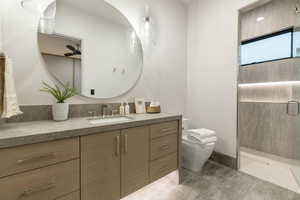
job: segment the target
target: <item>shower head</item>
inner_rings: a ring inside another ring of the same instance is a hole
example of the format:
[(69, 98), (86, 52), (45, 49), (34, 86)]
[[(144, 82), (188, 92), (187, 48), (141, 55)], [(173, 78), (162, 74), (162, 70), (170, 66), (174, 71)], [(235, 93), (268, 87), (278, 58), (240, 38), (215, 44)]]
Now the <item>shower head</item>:
[(300, 12), (300, 2), (296, 2), (295, 6), (295, 10), (296, 14), (299, 14)]

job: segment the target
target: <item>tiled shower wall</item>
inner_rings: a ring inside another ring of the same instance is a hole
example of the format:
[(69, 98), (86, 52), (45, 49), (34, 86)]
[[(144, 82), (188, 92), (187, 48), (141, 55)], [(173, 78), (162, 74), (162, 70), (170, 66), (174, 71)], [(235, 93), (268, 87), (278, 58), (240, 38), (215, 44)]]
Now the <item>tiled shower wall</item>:
[[(240, 144), (241, 146), (284, 157), (294, 159), (300, 159), (300, 116), (291, 116), (287, 114), (287, 102), (291, 100), (300, 101), (300, 58), (295, 58), (240, 67), (239, 84), (239, 125)], [(261, 7), (257, 8), (242, 15), (241, 23), (242, 37), (243, 40), (256, 37), (278, 31), (290, 27), (300, 25), (300, 16), (295, 13), (295, 6), (298, 0), (273, 0), (273, 1)], [(257, 17), (263, 17), (266, 19), (257, 23)], [(298, 83), (291, 81), (299, 81)]]
[[(300, 59), (298, 58), (259, 64), (247, 67), (242, 67), (240, 70), (239, 105), (239, 126), (240, 142), (241, 146), (293, 159), (300, 159), (300, 116), (291, 116), (287, 114), (287, 102), (291, 100), (296, 101), (300, 101), (300, 86), (299, 82), (289, 82), (292, 81), (300, 81)], [(265, 85), (251, 85), (254, 83), (262, 83), (275, 82), (275, 84)]]
[(300, 122), (300, 116), (290, 116), (286, 114), (286, 103), (240, 103), (239, 109), (240, 117), (240, 126), (239, 130), (241, 135), (241, 145), (245, 147), (268, 153), (292, 159), (300, 159)]

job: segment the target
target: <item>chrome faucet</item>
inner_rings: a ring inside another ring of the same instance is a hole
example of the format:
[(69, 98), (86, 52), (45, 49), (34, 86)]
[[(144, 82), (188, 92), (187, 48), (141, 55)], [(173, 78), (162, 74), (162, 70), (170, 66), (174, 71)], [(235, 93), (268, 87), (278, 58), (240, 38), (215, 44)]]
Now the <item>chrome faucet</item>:
[(97, 118), (97, 112), (95, 111), (89, 111), (88, 113), (90, 118), (93, 119)]

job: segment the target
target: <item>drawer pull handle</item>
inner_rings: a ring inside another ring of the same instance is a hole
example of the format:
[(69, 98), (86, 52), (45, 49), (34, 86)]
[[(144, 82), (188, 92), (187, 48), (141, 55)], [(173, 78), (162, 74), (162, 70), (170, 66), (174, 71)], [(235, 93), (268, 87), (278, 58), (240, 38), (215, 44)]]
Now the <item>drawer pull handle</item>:
[(171, 147), (167, 144), (164, 145), (159, 148), (162, 150), (167, 150)]
[(120, 153), (120, 136), (116, 136), (116, 156), (118, 157)]
[(169, 132), (173, 130), (173, 128), (164, 128), (163, 127), (162, 132)]
[(124, 153), (127, 154), (128, 152), (128, 137), (126, 133), (124, 136)]
[(25, 198), (30, 196), (33, 195), (43, 192), (45, 192), (54, 188), (55, 188), (55, 184), (52, 182), (50, 183), (36, 187), (35, 188), (31, 188), (27, 190), (22, 193), (21, 194), (19, 197), (20, 198)]
[(50, 160), (55, 158), (55, 156), (56, 158), (55, 153), (51, 152), (51, 153), (44, 154), (42, 155), (38, 155), (27, 158), (21, 159), (17, 161), (17, 164), (24, 164), (28, 163), (35, 162), (42, 160)]

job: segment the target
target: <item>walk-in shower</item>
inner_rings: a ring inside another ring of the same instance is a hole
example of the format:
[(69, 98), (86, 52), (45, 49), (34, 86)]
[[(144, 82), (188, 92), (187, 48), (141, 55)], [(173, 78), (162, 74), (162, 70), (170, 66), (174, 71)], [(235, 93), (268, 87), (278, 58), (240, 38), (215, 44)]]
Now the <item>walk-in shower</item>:
[(240, 32), (241, 42), (239, 47), (240, 51), (239, 84), (239, 111), (238, 126), (240, 150), (240, 170), (250, 174), (300, 193), (300, 83), (300, 28), (300, 17), (298, 0), (273, 0), (268, 3), (247, 11), (241, 13), (240, 17), (241, 25)]

